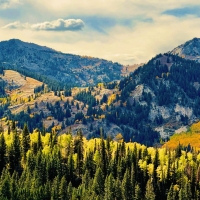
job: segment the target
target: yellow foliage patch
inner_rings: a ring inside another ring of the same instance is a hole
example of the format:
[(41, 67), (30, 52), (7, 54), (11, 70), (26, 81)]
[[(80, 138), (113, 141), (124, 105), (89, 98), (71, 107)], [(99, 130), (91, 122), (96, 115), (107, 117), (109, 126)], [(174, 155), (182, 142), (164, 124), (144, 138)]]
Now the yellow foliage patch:
[(104, 86), (104, 83), (98, 83), (97, 87), (98, 85), (98, 88), (102, 88), (103, 90)]
[(193, 124), (190, 128), (188, 132), (178, 133), (180, 134), (175, 134), (169, 138), (171, 139), (162, 146), (166, 148), (175, 149), (179, 144), (179, 143), (184, 146), (188, 146), (189, 144), (194, 148), (197, 150), (200, 150), (200, 122)]
[(113, 94), (109, 96), (108, 99), (108, 105), (110, 105), (116, 98), (116, 94)]

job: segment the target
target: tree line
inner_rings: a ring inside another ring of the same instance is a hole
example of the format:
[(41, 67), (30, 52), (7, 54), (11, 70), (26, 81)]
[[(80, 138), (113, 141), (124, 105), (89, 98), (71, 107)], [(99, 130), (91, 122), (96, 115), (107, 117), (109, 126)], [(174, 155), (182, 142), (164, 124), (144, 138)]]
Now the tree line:
[(113, 200), (117, 199), (130, 200), (158, 200), (162, 199), (171, 200), (193, 200), (200, 199), (200, 187), (199, 183), (200, 177), (200, 153), (191, 149), (185, 149), (181, 144), (174, 150), (170, 150), (166, 148), (159, 148), (147, 147), (138, 143), (124, 143), (123, 138), (114, 140), (109, 137), (105, 140), (102, 138), (86, 140), (81, 130), (77, 131), (76, 135), (72, 136), (70, 129), (64, 134), (58, 136), (54, 133), (42, 133), (37, 129), (30, 133), (26, 124), (21, 132), (17, 131), (15, 124), (12, 124), (9, 131), (1, 132), (0, 137), (0, 199), (25, 200), (51, 200), (100, 199)]

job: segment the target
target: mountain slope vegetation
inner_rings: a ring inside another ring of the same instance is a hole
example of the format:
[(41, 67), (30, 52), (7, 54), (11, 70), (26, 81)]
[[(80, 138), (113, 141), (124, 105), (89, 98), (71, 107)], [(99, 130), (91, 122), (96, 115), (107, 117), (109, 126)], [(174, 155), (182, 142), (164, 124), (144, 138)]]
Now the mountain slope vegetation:
[[(35, 88), (30, 95), (25, 98), (20, 98), (23, 93), (20, 89), (12, 88), (12, 83), (6, 82), (5, 75), (5, 65), (0, 67), (2, 84), (2, 95), (0, 113), (0, 117), (6, 117), (6, 124), (10, 120), (18, 122), (19, 128), (23, 128), (23, 125), (26, 121), (31, 132), (37, 127), (41, 130), (45, 129), (49, 132), (53, 130), (59, 134), (66, 132), (70, 127), (74, 135), (81, 128), (86, 138), (100, 137), (101, 133), (105, 139), (108, 135), (115, 137), (118, 133), (122, 134), (125, 141), (134, 141), (150, 146), (160, 142), (160, 137), (166, 139), (172, 135), (179, 128), (185, 128), (200, 118), (200, 109), (199, 105), (200, 101), (200, 65), (198, 62), (182, 58), (176, 55), (167, 53), (158, 55), (126, 77), (120, 81), (115, 81), (108, 83), (99, 83), (93, 86), (77, 88), (67, 87), (56, 87), (52, 88), (52, 83), (55, 87), (56, 83), (52, 80), (45, 82), (46, 79), (41, 78), (43, 81), (39, 87)], [(32, 49), (43, 51), (54, 52), (54, 50), (43, 47), (33, 45)], [(26, 45), (30, 48), (29, 44), (13, 40), (23, 46)], [(23, 74), (24, 79), (29, 76)], [(12, 90), (15, 91), (14, 96)]]
[(162, 199), (171, 200), (181, 199), (188, 200), (198, 200), (200, 189), (199, 185), (200, 161), (200, 154), (194, 151), (185, 151), (179, 146), (174, 150), (169, 150), (165, 148), (159, 149), (145, 146), (135, 143), (126, 143), (122, 140), (118, 141), (114, 141), (109, 138), (105, 140), (103, 138), (87, 140), (83, 137), (82, 132), (79, 130), (74, 138), (70, 132), (57, 137), (55, 134), (43, 133), (36, 131), (30, 134), (25, 124), (22, 133), (17, 133), (14, 126), (9, 132), (0, 133), (0, 198), (4, 199), (19, 200), (24, 199), (29, 200), (88, 199), (114, 199), (131, 200), (138, 199), (142, 200), (153, 199), (158, 200)]
[(40, 46), (35, 44), (23, 42), (16, 39), (12, 39), (12, 40), (0, 42), (0, 62), (2, 66), (6, 69), (12, 69), (17, 71), (27, 76), (38, 79), (48, 84), (52, 81), (52, 85), (55, 85), (55, 81), (58, 85), (65, 86), (63, 85), (74, 86), (78, 86), (95, 85), (99, 82), (110, 82), (115, 80), (119, 80), (123, 77), (123, 73), (127, 74), (122, 65), (105, 60), (86, 56), (81, 56), (69, 54), (65, 54), (46, 47)]

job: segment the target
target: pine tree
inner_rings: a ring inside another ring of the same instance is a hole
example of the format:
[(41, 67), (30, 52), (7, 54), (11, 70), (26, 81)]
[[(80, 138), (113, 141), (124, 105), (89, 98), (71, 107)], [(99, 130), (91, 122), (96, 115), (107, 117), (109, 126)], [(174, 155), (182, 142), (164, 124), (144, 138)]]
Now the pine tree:
[(77, 171), (79, 178), (82, 174), (83, 168), (83, 155), (84, 151), (83, 146), (83, 134), (81, 130), (78, 130), (77, 133), (77, 135), (74, 141), (74, 153), (77, 153)]
[(100, 148), (101, 161), (101, 165), (103, 172), (105, 178), (107, 174), (107, 156), (106, 152), (105, 143), (102, 135), (101, 137)]
[(93, 192), (98, 196), (99, 195), (103, 195), (104, 193), (104, 178), (101, 168), (99, 167), (96, 172), (94, 178), (92, 188)]
[(51, 190), (51, 200), (58, 200), (59, 198), (59, 186), (58, 177), (55, 177), (53, 181), (52, 187)]
[(167, 194), (167, 200), (174, 200), (178, 199), (177, 193), (174, 189), (174, 185), (172, 183), (170, 187), (170, 188)]
[(142, 193), (139, 185), (137, 184), (136, 183), (134, 194), (134, 198), (132, 199), (137, 200), (141, 200), (142, 198)]
[(10, 125), (8, 125), (8, 135), (10, 135), (11, 131)]
[(114, 188), (115, 186), (115, 191), (114, 196), (115, 194), (115, 199), (119, 200), (118, 199), (120, 200), (123, 199), (122, 192), (122, 187), (121, 183), (119, 179), (116, 179), (115, 181)]
[(115, 200), (115, 196), (114, 195), (115, 191), (114, 182), (115, 181), (112, 174), (110, 174), (110, 175), (106, 177), (105, 184), (105, 191), (104, 200)]
[(73, 189), (72, 184), (71, 181), (68, 185), (67, 192), (68, 196), (67, 196), (69, 200), (73, 199), (72, 198)]
[(9, 199), (11, 198), (11, 194), (10, 187), (11, 189), (10, 181), (10, 177), (9, 172), (5, 170), (2, 174), (1, 180), (2, 180), (1, 184), (0, 185), (0, 199), (4, 200)]
[(74, 161), (71, 153), (68, 157), (68, 161), (67, 165), (68, 169), (68, 175), (67, 180), (71, 182), (73, 181), (74, 177)]
[(41, 134), (38, 130), (37, 139), (37, 151), (41, 150), (42, 148), (42, 143)]
[(13, 134), (13, 145), (12, 143), (13, 153), (14, 153), (13, 156), (14, 161), (15, 165), (15, 168), (16, 170), (20, 168), (21, 153), (20, 146), (20, 140), (19, 136), (17, 132), (17, 130), (15, 130)]
[(15, 154), (13, 146), (13, 143), (7, 150), (8, 164), (8, 168), (12, 175), (12, 173), (13, 173), (16, 166), (15, 165)]
[(14, 131), (16, 129), (16, 125), (14, 120), (12, 120), (11, 127), (12, 130)]
[(0, 137), (0, 173), (1, 173), (6, 164), (6, 146), (5, 139), (3, 134), (1, 134)]
[(179, 200), (192, 199), (191, 186), (188, 180), (188, 178), (183, 175), (183, 177), (181, 179), (181, 190), (180, 188), (179, 193), (178, 197), (179, 195)]
[(128, 170), (129, 169), (127, 169), (124, 175), (124, 177), (122, 183), (122, 190), (123, 198), (127, 200), (132, 200), (133, 198), (133, 187), (132, 187), (130, 174)]
[(150, 178), (147, 182), (145, 195), (145, 199), (148, 200), (155, 200), (156, 194), (155, 196), (153, 185), (151, 180)]
[(61, 180), (61, 182), (59, 188), (59, 199), (62, 200), (68, 200), (67, 195), (67, 183), (65, 177), (63, 176)]
[(30, 146), (30, 137), (27, 124), (25, 124), (23, 129), (22, 136), (22, 151), (24, 159), (26, 160), (26, 152), (29, 150)]

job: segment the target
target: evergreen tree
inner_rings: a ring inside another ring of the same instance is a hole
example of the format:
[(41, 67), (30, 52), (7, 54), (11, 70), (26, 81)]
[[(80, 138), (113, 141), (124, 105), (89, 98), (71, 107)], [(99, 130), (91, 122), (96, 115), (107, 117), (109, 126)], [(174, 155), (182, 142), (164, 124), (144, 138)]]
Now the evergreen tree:
[(8, 135), (10, 135), (11, 131), (10, 125), (8, 125)]
[(27, 124), (25, 124), (22, 132), (22, 151), (24, 159), (26, 159), (26, 152), (29, 150), (30, 146), (30, 137)]
[(154, 192), (154, 190), (153, 185), (151, 179), (149, 179), (146, 186), (145, 199), (148, 200), (155, 200), (156, 196)]
[(14, 131), (16, 128), (16, 124), (14, 120), (12, 120), (11, 127), (12, 130)]
[(130, 174), (128, 170), (129, 169), (127, 169), (124, 175), (124, 177), (122, 183), (122, 189), (123, 199), (130, 200), (134, 199), (133, 198), (133, 187), (132, 187)]
[(104, 200), (115, 200), (115, 194), (114, 196), (115, 190), (114, 183), (114, 179), (112, 174), (110, 174), (110, 175), (106, 177), (105, 184), (105, 189), (104, 189), (105, 191)]
[(1, 134), (0, 137), (0, 173), (1, 173), (6, 164), (6, 146), (5, 139), (3, 134)]
[(132, 199), (137, 200), (141, 200), (142, 198), (142, 193), (139, 185), (137, 184), (136, 183), (134, 194), (135, 192), (134, 198)]
[(77, 133), (77, 135), (74, 141), (74, 153), (77, 153), (77, 168), (78, 176), (80, 177), (82, 175), (83, 165), (83, 152), (84, 154), (83, 150), (84, 152), (83, 145), (83, 134), (81, 130), (78, 130)]
[(41, 134), (38, 130), (37, 141), (37, 151), (42, 150), (42, 143)]
[(55, 200), (59, 199), (59, 186), (58, 177), (55, 177), (53, 181), (52, 187), (51, 190), (51, 200)]
[(101, 168), (99, 167), (96, 171), (94, 178), (92, 187), (92, 191), (98, 196), (98, 195), (100, 196), (104, 194), (104, 178)]
[(61, 180), (61, 182), (59, 188), (59, 199), (62, 200), (68, 200), (67, 195), (67, 182), (64, 176), (63, 176)]
[(10, 181), (8, 174), (2, 182), (0, 186), (0, 199), (5, 200), (11, 199), (11, 190), (10, 192), (11, 188)]
[(15, 165), (15, 169), (17, 170), (17, 169), (19, 170), (20, 169), (21, 153), (20, 144), (20, 140), (19, 136), (17, 132), (17, 130), (15, 130), (13, 134), (13, 142), (12, 146), (13, 150), (13, 157)]
[(122, 192), (122, 187), (121, 183), (119, 179), (116, 179), (115, 181), (114, 188), (115, 186), (115, 191), (114, 196), (115, 194), (115, 199), (119, 199), (119, 200), (123, 199)]
[(170, 188), (167, 194), (167, 200), (174, 200), (178, 199), (177, 193), (174, 189), (174, 185), (172, 183), (170, 187)]

